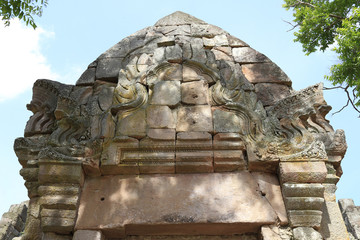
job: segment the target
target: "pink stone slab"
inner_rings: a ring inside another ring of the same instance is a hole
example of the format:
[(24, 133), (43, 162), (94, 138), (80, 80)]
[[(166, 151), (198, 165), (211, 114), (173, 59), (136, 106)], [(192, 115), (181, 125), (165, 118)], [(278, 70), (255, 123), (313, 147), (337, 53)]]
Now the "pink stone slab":
[(187, 174), (165, 175), (121, 176), (105, 176), (86, 179), (81, 197), (76, 226), (76, 230), (102, 230), (107, 237), (118, 237), (125, 234), (130, 235), (225, 235), (240, 234), (246, 232), (257, 232), (262, 225), (275, 223), (277, 216), (274, 210), (266, 199), (262, 196), (255, 178), (248, 171), (233, 173)]

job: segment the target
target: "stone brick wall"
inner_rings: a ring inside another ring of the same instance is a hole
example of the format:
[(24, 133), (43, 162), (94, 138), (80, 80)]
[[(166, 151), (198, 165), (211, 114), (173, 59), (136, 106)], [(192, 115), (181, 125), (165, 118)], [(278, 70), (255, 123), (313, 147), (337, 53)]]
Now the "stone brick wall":
[(10, 207), (8, 212), (4, 213), (0, 221), (0, 240), (9, 240), (14, 238), (15, 237), (19, 236), (24, 229), (27, 215), (28, 204), (28, 200), (19, 204), (15, 204)]
[(351, 199), (340, 199), (339, 202), (339, 206), (346, 225), (348, 232), (353, 235), (353, 239), (360, 239), (360, 206), (355, 206), (354, 201)]

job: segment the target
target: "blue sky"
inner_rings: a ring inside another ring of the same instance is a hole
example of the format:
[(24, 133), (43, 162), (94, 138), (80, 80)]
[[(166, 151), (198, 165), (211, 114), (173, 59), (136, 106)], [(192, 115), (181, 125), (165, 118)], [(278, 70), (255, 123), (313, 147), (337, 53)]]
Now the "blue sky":
[[(19, 174), (20, 166), (12, 148), (14, 139), (23, 135), (25, 124), (31, 114), (25, 107), (31, 100), (31, 88), (36, 79), (47, 78), (65, 83), (74, 84), (89, 63), (96, 59), (100, 54), (125, 37), (145, 27), (152, 25), (159, 19), (171, 13), (179, 10), (190, 14), (207, 22), (218, 26), (246, 42), (252, 47), (267, 56), (282, 68), (292, 80), (294, 89), (299, 90), (319, 82), (324, 82), (326, 87), (331, 85), (322, 77), (327, 74), (331, 65), (337, 62), (336, 57), (330, 52), (318, 53), (305, 57), (300, 44), (293, 42), (293, 32), (286, 32), (292, 27), (282, 20), (291, 20), (292, 13), (282, 8), (282, 0), (259, 0), (249, 1), (241, 0), (205, 1), (201, 0), (169, 1), (125, 1), (107, 0), (103, 1), (85, 0), (50, 1), (41, 18), (37, 18), (38, 29), (35, 31), (14, 20), (9, 28), (0, 27), (0, 69), (2, 86), (0, 90), (0, 111), (2, 116), (0, 124), (0, 145), (2, 166), (0, 170), (0, 214), (8, 210), (9, 206), (27, 199), (27, 194), (23, 179)], [(328, 118), (334, 129), (344, 129), (347, 137), (348, 151), (342, 163), (344, 174), (338, 184), (337, 198), (353, 198), (356, 204), (360, 205), (360, 194), (356, 185), (360, 181), (359, 139), (360, 133), (358, 113), (348, 107), (339, 114), (332, 116), (328, 114)], [(336, 111), (346, 103), (346, 94), (336, 91), (325, 91), (325, 99)]]

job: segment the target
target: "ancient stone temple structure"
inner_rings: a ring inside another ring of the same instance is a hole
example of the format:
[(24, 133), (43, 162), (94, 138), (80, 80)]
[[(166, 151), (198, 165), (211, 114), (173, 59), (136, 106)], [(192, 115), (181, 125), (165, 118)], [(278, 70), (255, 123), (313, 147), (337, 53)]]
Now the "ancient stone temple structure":
[(21, 239), (134, 239), (323, 239), (350, 239), (335, 198), (336, 184), (342, 172), (340, 164), (347, 147), (343, 130), (334, 130), (325, 118), (331, 108), (323, 99), (321, 83), (299, 91), (291, 89), (291, 81), (281, 69), (264, 55), (253, 49), (247, 44), (219, 28), (182, 12), (176, 12), (159, 20), (155, 25), (139, 31), (120, 41), (92, 62), (73, 86), (45, 79), (37, 80), (34, 85), (32, 101), (26, 106), (33, 114), (25, 127), (25, 136), (15, 140), (14, 148), (22, 167), (21, 174), (24, 178), (30, 200), (25, 232)]

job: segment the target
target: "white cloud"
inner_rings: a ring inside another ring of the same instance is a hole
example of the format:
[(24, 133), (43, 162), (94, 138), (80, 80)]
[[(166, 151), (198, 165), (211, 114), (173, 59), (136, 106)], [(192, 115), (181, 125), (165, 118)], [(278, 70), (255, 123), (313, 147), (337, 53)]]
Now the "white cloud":
[(31, 88), (35, 80), (41, 76), (41, 78), (56, 79), (59, 75), (52, 71), (50, 66), (45, 57), (41, 52), (40, 40), (45, 38), (54, 37), (54, 33), (45, 30), (39, 27), (35, 30), (31, 27), (27, 27), (19, 21), (15, 20), (11, 22), (10, 27), (5, 27), (0, 21), (0, 81), (1, 85), (0, 90), (0, 102), (7, 100), (16, 96)]

